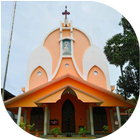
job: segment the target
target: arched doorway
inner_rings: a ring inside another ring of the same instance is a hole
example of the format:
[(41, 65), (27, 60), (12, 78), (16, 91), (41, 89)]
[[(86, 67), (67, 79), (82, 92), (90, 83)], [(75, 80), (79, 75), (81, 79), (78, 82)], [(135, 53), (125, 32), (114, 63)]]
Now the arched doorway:
[(75, 132), (75, 109), (73, 104), (68, 98), (64, 103), (62, 107), (62, 132), (64, 133), (71, 132)]
[(97, 131), (102, 131), (103, 130), (103, 126), (106, 125), (107, 126), (108, 125), (106, 111), (104, 107), (95, 107), (93, 108), (93, 112), (94, 126), (94, 130)]
[(34, 107), (33, 109), (32, 107), (31, 114), (30, 123), (33, 124), (34, 122), (35, 126), (32, 131), (36, 131), (34, 130), (37, 129), (40, 131), (43, 131), (43, 128), (44, 124), (43, 126), (44, 120), (44, 112), (42, 107), (36, 108), (38, 107)]

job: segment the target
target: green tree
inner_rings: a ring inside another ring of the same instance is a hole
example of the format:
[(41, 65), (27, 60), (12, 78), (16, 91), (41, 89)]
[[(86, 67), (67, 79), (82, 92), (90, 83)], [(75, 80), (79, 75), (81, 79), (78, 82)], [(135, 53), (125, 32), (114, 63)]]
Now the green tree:
[[(104, 51), (110, 64), (114, 64), (116, 67), (119, 66), (120, 66), (121, 70), (121, 76), (120, 76), (118, 81), (117, 82), (117, 92), (121, 95), (126, 99), (133, 95), (138, 99), (139, 93), (139, 45), (137, 37), (131, 25), (127, 20), (125, 17), (121, 17), (121, 22), (118, 24), (123, 27), (123, 33), (117, 34), (107, 41), (105, 48), (104, 46)], [(126, 66), (124, 70), (123, 71), (123, 67), (126, 62), (127, 62), (128, 65)]]
[(121, 22), (118, 24), (123, 27), (123, 46), (126, 47), (125, 54), (126, 57), (127, 55), (127, 60), (128, 60), (130, 65), (134, 66), (133, 68), (138, 71), (139, 71), (139, 43), (136, 35), (134, 30), (131, 25), (125, 17), (122, 17)]
[(108, 40), (105, 47), (104, 48), (104, 53), (106, 54), (107, 58), (110, 63), (110, 64), (114, 64), (116, 67), (120, 66), (121, 74), (123, 77), (123, 66), (127, 61), (125, 54), (125, 49), (126, 49), (123, 45), (123, 37), (121, 33), (115, 35), (110, 39)]
[(117, 92), (125, 98), (125, 100), (130, 97), (132, 96), (130, 95), (134, 95), (137, 100), (138, 100), (139, 92), (138, 75), (136, 74), (138, 74), (134, 69), (133, 70), (131, 66), (127, 66), (125, 69), (124, 74), (124, 76), (120, 76), (118, 81), (117, 82)]

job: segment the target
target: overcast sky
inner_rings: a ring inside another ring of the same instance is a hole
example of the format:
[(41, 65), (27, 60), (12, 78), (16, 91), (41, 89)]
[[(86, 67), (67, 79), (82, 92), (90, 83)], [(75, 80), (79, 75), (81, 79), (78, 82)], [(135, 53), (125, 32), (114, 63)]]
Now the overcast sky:
[[(65, 4), (69, 8), (67, 8), (70, 13), (68, 19), (73, 21), (73, 26), (77, 27), (81, 29), (87, 33), (90, 37), (93, 44), (97, 46), (103, 51), (104, 46), (106, 45), (106, 41), (114, 35), (118, 33), (122, 32), (122, 28), (118, 25), (121, 19), (122, 15), (118, 12), (112, 8), (103, 4), (95, 2), (67, 2), (63, 1), (59, 2), (38, 2), (28, 1), (24, 2), (18, 1), (16, 11), (14, 28), (13, 37), (11, 47), (10, 59), (9, 64), (6, 85), (6, 89), (13, 94), (17, 95), (21, 94), (21, 87), (25, 87), (26, 76), (27, 62), (30, 55), (33, 50), (40, 45), (41, 45), (44, 38), (48, 32), (60, 25), (60, 20), (63, 21), (64, 17), (62, 13), (65, 9)], [(1, 87), (3, 87), (3, 83), (5, 68), (8, 49), (13, 12), (13, 2), (9, 1), (7, 2), (3, 1), (1, 4)], [(115, 86), (118, 79), (120, 74), (120, 69), (114, 66), (109, 64), (110, 84)]]

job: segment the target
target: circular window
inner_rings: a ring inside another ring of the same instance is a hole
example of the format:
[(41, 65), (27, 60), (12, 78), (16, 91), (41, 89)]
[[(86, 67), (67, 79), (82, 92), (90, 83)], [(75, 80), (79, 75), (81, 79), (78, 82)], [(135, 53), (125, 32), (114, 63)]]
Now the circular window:
[(41, 74), (40, 70), (37, 74), (39, 77)]
[(65, 67), (69, 67), (69, 64), (65, 64)]
[(96, 71), (94, 71), (94, 75), (97, 75), (99, 73)]

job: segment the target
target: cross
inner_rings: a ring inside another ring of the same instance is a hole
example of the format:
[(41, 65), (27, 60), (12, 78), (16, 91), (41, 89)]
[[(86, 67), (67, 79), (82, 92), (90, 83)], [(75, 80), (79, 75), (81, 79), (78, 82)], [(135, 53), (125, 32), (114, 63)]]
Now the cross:
[(69, 13), (71, 12), (67, 12), (67, 6), (65, 6), (65, 11), (61, 14), (64, 15), (65, 15), (65, 19), (67, 19), (67, 15), (71, 14)]

